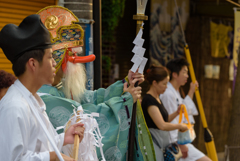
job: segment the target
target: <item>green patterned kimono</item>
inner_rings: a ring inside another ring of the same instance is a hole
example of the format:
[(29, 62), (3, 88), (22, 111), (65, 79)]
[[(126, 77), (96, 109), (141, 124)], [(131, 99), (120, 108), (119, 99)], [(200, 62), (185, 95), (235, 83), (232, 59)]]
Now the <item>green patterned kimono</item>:
[[(123, 93), (123, 84), (126, 80), (124, 79), (113, 84), (106, 89), (101, 88), (97, 90), (93, 91), (86, 91), (81, 99), (80, 103), (66, 98), (62, 90), (63, 89), (58, 89), (52, 86), (46, 85), (42, 86), (38, 91), (46, 105), (46, 111), (52, 124), (53, 124), (54, 128), (65, 125), (73, 112), (73, 105), (77, 107), (82, 104), (85, 113), (97, 112), (100, 115), (96, 119), (99, 125), (100, 130), (103, 137), (102, 143), (104, 144), (103, 148), (104, 156), (107, 161), (122, 161), (126, 160), (126, 155), (128, 147), (128, 137), (131, 118), (133, 105), (133, 99), (130, 93)], [(150, 135), (145, 123), (141, 108), (137, 107), (137, 111), (136, 134), (136, 141), (135, 151), (136, 155), (134, 160), (147, 160), (151, 161), (155, 160), (155, 155), (153, 150), (152, 141)], [(97, 153), (100, 161), (101, 155), (98, 147), (97, 149)], [(60, 129), (58, 132), (61, 133)]]

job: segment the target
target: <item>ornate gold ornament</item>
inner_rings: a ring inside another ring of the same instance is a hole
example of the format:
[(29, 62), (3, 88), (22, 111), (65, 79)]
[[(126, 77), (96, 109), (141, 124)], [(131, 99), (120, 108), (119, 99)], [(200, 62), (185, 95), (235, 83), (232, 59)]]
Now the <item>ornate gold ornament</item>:
[[(62, 26), (57, 29), (56, 34), (57, 32), (57, 37), (55, 38), (54, 39), (52, 35), (50, 32), (51, 38), (51, 42), (54, 43), (57, 41), (62, 39), (62, 35), (60, 34), (63, 30), (70, 29), (76, 29), (76, 28), (80, 29), (81, 35), (80, 40), (78, 40), (83, 42), (79, 44), (83, 44), (84, 31), (80, 25), (78, 24), (73, 24), (69, 26)], [(78, 44), (77, 42), (76, 45)]]
[(64, 44), (65, 49), (69, 48), (68, 47), (68, 45), (66, 44)]
[(75, 41), (73, 42), (75, 46), (82, 46), (83, 45), (83, 41), (81, 40), (77, 41)]
[(73, 53), (70, 51), (68, 51), (68, 55), (71, 56), (73, 56)]
[(57, 16), (53, 15), (50, 16), (49, 15), (45, 21), (45, 25), (47, 29), (52, 30), (50, 29), (55, 29), (58, 25), (59, 21)]

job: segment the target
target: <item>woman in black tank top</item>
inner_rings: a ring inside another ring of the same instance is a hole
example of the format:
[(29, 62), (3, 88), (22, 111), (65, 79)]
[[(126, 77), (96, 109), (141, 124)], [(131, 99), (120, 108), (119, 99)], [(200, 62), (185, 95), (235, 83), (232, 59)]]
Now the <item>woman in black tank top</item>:
[(169, 80), (169, 76), (168, 72), (166, 68), (161, 66), (151, 66), (147, 71), (145, 75), (145, 80), (150, 84), (150, 88), (145, 96), (143, 97), (142, 102), (142, 108), (145, 118), (148, 127), (151, 134), (152, 134), (155, 152), (157, 160), (158, 161), (163, 160), (163, 154), (161, 148), (165, 147), (169, 144), (171, 139), (168, 137), (170, 136), (168, 131), (179, 129), (179, 130), (184, 131), (188, 129), (186, 125), (182, 124), (175, 124), (169, 123), (179, 114), (180, 106), (177, 111), (170, 115), (169, 115), (167, 111), (161, 102), (159, 98), (160, 94), (164, 93), (167, 87), (167, 84)]

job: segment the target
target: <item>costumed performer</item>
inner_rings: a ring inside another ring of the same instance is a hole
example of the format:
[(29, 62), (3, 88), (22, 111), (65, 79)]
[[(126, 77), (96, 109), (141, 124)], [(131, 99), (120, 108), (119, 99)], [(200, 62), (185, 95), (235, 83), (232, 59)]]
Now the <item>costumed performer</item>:
[[(85, 89), (86, 79), (86, 75), (83, 63), (93, 61), (95, 57), (94, 55), (87, 56), (78, 56), (83, 54), (82, 51), (84, 32), (82, 27), (75, 22), (79, 22), (78, 18), (70, 11), (64, 7), (56, 6), (50, 6), (43, 9), (38, 12), (42, 21), (48, 29), (50, 33), (53, 46), (53, 56), (57, 64), (56, 67), (56, 74), (54, 82), (52, 85), (44, 85), (38, 90), (39, 94), (46, 104), (47, 109), (46, 111), (54, 127), (63, 126), (69, 119), (73, 110), (73, 104), (75, 107), (82, 105), (84, 112), (89, 113), (96, 112), (100, 114), (97, 120), (101, 133), (104, 137), (102, 141), (104, 154), (106, 160), (125, 160), (128, 146), (128, 137), (133, 104), (141, 94), (141, 87), (132, 87), (136, 81), (143, 82), (144, 79), (142, 74), (134, 73), (129, 71), (128, 78), (118, 81), (106, 89), (101, 88), (94, 91), (89, 91)], [(99, 149), (97, 149), (99, 160), (101, 156)], [(129, 80), (131, 86), (127, 87), (127, 82)]]
[(1, 130), (0, 145), (0, 161), (17, 161), (34, 161), (55, 161), (59, 159), (67, 161), (73, 161), (74, 159), (60, 153), (63, 145), (69, 144), (73, 144), (75, 134), (79, 134), (81, 142), (84, 131), (83, 124), (79, 123), (71, 126), (66, 132), (58, 135), (50, 122), (45, 111), (46, 107), (43, 101), (36, 93), (39, 88), (44, 84), (49, 84), (53, 83), (55, 72), (55, 68), (56, 63), (52, 57), (52, 46), (49, 33), (41, 21), (40, 16), (35, 14), (27, 17), (23, 20), (19, 26), (12, 24), (5, 25), (0, 33), (0, 46), (6, 56), (12, 63), (14, 73), (18, 78), (10, 88), (0, 102), (0, 126)]

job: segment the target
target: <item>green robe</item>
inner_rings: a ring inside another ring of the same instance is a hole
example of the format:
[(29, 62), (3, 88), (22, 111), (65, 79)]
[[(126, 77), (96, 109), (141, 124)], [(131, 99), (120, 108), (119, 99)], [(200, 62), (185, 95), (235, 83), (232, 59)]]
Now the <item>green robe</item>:
[[(127, 80), (121, 80), (123, 81), (118, 81), (110, 86), (106, 89), (101, 88), (97, 90), (93, 91), (86, 91), (81, 99), (80, 103), (66, 98), (62, 90), (49, 85), (45, 85), (40, 88), (38, 92), (42, 94), (41, 98), (42, 98), (46, 105), (46, 111), (52, 124), (53, 124), (54, 128), (65, 125), (73, 112), (74, 107), (72, 105), (76, 107), (82, 105), (85, 113), (97, 112), (100, 115), (96, 119), (99, 125), (100, 130), (103, 137), (102, 143), (104, 144), (103, 148), (104, 156), (107, 161), (122, 161), (126, 160), (126, 154), (128, 147), (128, 137), (131, 118), (133, 105), (133, 99), (130, 93), (123, 93), (123, 83)], [(138, 138), (136, 143), (135, 150), (136, 155), (134, 160), (148, 160), (150, 161), (155, 160), (153, 148), (151, 139), (150, 134), (146, 126), (144, 118), (142, 112), (141, 107), (138, 106), (137, 111), (136, 134), (136, 138)], [(100, 161), (100, 153), (99, 148), (97, 148), (97, 153)], [(60, 129), (58, 132), (61, 133)], [(141, 135), (138, 134), (140, 131)]]

